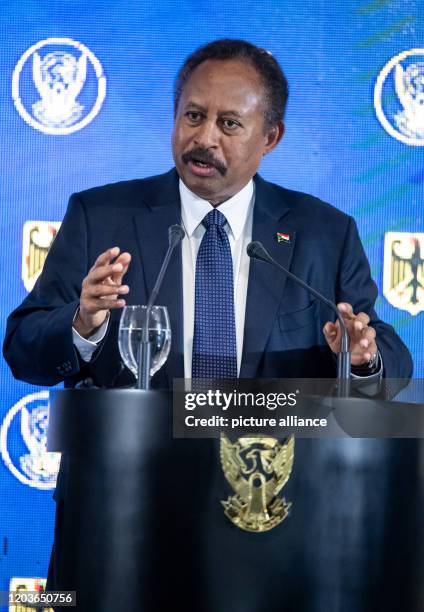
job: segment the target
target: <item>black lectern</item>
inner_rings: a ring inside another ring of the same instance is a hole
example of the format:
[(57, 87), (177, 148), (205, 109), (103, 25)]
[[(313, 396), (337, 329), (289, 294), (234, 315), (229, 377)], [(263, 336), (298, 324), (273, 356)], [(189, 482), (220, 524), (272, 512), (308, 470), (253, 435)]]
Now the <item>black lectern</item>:
[[(408, 610), (414, 610), (413, 597), (417, 559), (409, 554), (417, 533), (417, 446), (414, 440), (362, 440), (362, 453), (356, 457), (358, 440), (297, 440), (293, 472), (283, 494), (293, 504), (291, 514), (277, 528), (265, 533), (251, 533), (240, 530), (225, 517), (221, 502), (232, 493), (220, 467), (219, 440), (172, 439), (172, 394), (158, 391), (77, 389), (52, 392), (48, 442), (48, 450), (62, 451), (62, 465), (56, 494), (55, 569), (49, 589), (77, 591), (77, 610), (85, 612), (174, 612), (310, 612), (341, 609), (364, 610), (372, 609), (399, 610), (400, 602), (408, 602)], [(337, 600), (342, 607), (331, 607), (331, 602)], [(400, 477), (406, 469), (410, 479)]]
[(57, 391), (52, 394), (47, 450), (63, 452), (56, 497), (58, 505), (55, 545), (57, 572), (55, 589), (77, 590), (78, 610), (96, 611), (137, 610), (163, 610), (175, 600), (187, 601), (187, 610), (201, 610), (195, 579), (200, 562), (201, 525), (209, 504), (213, 452), (211, 441), (172, 440), (172, 401), (170, 392), (127, 390), (71, 390)]

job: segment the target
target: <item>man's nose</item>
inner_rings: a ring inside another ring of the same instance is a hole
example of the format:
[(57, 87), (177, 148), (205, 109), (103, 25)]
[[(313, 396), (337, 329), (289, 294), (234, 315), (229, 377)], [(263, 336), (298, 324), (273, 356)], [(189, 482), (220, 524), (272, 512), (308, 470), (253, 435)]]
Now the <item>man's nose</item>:
[(218, 147), (219, 137), (220, 132), (218, 127), (214, 121), (210, 120), (211, 121), (206, 120), (200, 125), (198, 127), (196, 131), (194, 140), (196, 145), (205, 148), (205, 149), (216, 148)]

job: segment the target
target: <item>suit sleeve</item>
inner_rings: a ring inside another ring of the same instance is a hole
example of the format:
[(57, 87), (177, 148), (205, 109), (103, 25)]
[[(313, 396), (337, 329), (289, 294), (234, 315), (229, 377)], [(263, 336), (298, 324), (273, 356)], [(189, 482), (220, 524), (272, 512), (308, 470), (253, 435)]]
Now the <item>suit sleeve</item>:
[(3, 349), (4, 356), (15, 378), (37, 385), (55, 385), (68, 376), (75, 375), (80, 369), (81, 362), (73, 343), (72, 330), (72, 323), (79, 301), (82, 282), (88, 271), (87, 221), (83, 205), (77, 195), (73, 195), (70, 199), (67, 211), (59, 231), (52, 245), (45, 262), (43, 271), (34, 288), (18, 308), (13, 311), (8, 319)]
[(372, 279), (369, 264), (359, 236), (355, 221), (350, 218), (345, 238), (341, 260), (338, 287), (337, 302), (347, 302), (352, 304), (355, 313), (364, 312), (370, 316), (370, 324), (376, 331), (376, 342), (383, 361), (383, 377), (397, 379), (412, 377), (413, 364), (411, 356), (407, 348), (395, 331), (393, 327), (385, 323), (379, 319), (374, 309), (374, 305), (378, 294), (377, 286)]

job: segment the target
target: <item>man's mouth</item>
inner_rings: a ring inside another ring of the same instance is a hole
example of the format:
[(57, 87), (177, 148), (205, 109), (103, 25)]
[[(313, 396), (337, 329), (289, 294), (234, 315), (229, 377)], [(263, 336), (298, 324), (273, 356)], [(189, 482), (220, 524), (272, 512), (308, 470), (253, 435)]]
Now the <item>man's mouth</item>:
[(192, 172), (199, 176), (211, 176), (219, 172), (223, 177), (226, 172), (226, 168), (224, 164), (218, 160), (215, 159), (209, 151), (198, 148), (186, 153), (182, 154), (182, 161), (189, 166)]
[(212, 176), (218, 172), (214, 165), (198, 160), (193, 159), (188, 162), (189, 169), (196, 175), (204, 177), (208, 177)]
[(201, 168), (204, 168), (213, 167), (213, 165), (209, 163), (204, 162), (199, 160), (191, 160), (193, 164)]

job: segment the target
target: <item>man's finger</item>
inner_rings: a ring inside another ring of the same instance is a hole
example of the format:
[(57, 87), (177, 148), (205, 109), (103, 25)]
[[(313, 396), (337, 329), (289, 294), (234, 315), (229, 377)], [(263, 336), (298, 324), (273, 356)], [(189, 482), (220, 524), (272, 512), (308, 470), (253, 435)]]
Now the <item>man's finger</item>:
[(364, 331), (362, 335), (364, 336), (362, 338), (359, 342), (360, 346), (364, 348), (368, 348), (372, 351), (376, 346), (375, 340), (376, 334), (375, 330), (371, 327), (367, 327)]
[(131, 254), (127, 252), (123, 252), (125, 253), (121, 253), (114, 263), (120, 263), (124, 266), (129, 264), (131, 260)]
[(337, 307), (343, 315), (349, 318), (355, 315), (353, 313), (353, 308), (351, 304), (344, 302), (337, 304)]
[(365, 313), (363, 312), (359, 312), (355, 317), (355, 321), (354, 326), (355, 324), (355, 329), (360, 330), (365, 329), (370, 321), (370, 317)]
[(335, 336), (337, 333), (337, 327), (335, 323), (329, 321), (324, 325), (323, 330), (324, 335), (329, 336)]
[(117, 286), (113, 285), (101, 284), (96, 284), (91, 287), (89, 291), (88, 299), (93, 297), (95, 298), (108, 297), (119, 294), (119, 295), (123, 295), (129, 292), (129, 287), (126, 285)]
[(112, 276), (113, 274), (118, 273), (122, 273), (123, 267), (121, 263), (112, 264), (104, 265), (100, 267), (92, 268), (89, 274), (86, 278), (87, 283), (91, 285), (101, 282)]
[(121, 284), (124, 276), (128, 270), (129, 265), (131, 261), (131, 257), (130, 253), (125, 252), (118, 257), (114, 263), (116, 264), (120, 263), (123, 267), (122, 266), (122, 271), (117, 273), (112, 276), (112, 280), (118, 284)]
[(92, 269), (108, 264), (112, 259), (118, 256), (120, 251), (119, 247), (112, 247), (98, 256), (94, 264), (93, 263)]
[(361, 313), (365, 315), (362, 318), (358, 316), (351, 320), (351, 324), (353, 328), (353, 332), (357, 340), (363, 337), (365, 333), (368, 328), (367, 324), (369, 320), (369, 317), (363, 313)]
[(89, 300), (85, 307), (85, 311), (89, 314), (93, 315), (101, 311), (115, 309), (124, 307), (126, 305), (126, 301), (123, 299), (117, 299), (119, 300), (108, 298), (98, 298)]
[(340, 343), (341, 342), (340, 325), (338, 321), (334, 322), (336, 323), (330, 322), (326, 323), (323, 328), (323, 332), (327, 343), (333, 352), (338, 352)]
[(376, 339), (376, 331), (373, 327), (369, 326), (364, 331), (364, 333), (365, 337), (371, 341)]

